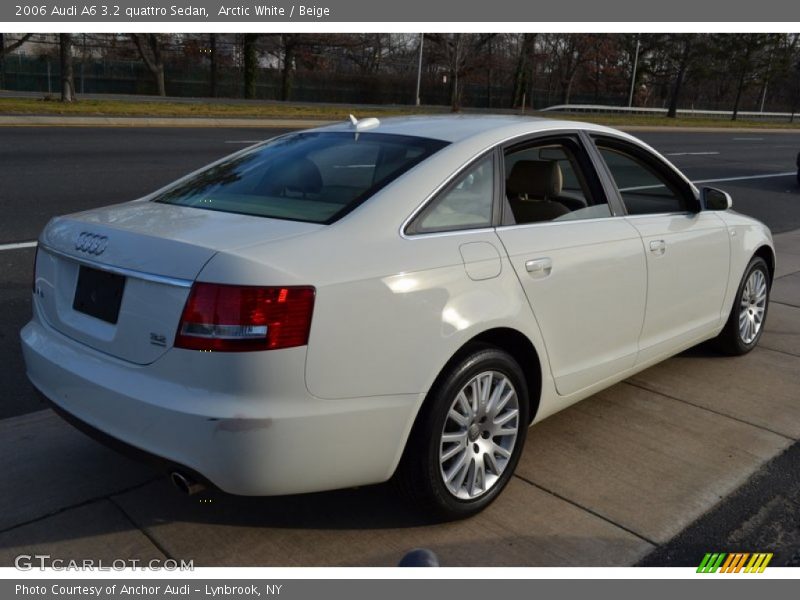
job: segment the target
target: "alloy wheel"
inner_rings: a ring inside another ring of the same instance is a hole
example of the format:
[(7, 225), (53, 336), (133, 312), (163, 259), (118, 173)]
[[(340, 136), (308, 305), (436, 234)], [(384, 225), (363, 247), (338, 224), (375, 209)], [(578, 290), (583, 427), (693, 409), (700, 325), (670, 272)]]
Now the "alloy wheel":
[(495, 486), (511, 460), (519, 433), (519, 401), (516, 389), (506, 375), (497, 371), (484, 371), (469, 380), (455, 396), (445, 420), (439, 443), (439, 455), (440, 473), (445, 486), (452, 495), (461, 500), (473, 500), (485, 494)]
[(767, 291), (766, 275), (759, 269), (754, 269), (749, 276), (743, 289), (740, 302), (739, 325), (739, 334), (743, 343), (750, 344), (757, 338), (762, 326), (766, 309)]

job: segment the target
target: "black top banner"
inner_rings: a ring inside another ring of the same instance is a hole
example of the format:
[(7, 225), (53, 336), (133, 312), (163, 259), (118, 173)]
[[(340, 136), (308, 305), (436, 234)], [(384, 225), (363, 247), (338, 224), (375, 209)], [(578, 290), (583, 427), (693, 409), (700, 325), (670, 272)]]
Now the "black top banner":
[(0, 22), (19, 23), (95, 22), (118, 23), (147, 22), (175, 22), (180, 23), (295, 22), (304, 23), (341, 22), (622, 22), (800, 22), (800, 3), (783, 0), (726, 0), (673, 0), (669, 2), (634, 0), (573, 0), (567, 2), (504, 0), (463, 0), (455, 1), (405, 0), (401, 2), (380, 2), (373, 0), (322, 0), (316, 4), (243, 0), (185, 0), (181, 1), (135, 0), (116, 0), (104, 3), (67, 0), (13, 1), (0, 5)]

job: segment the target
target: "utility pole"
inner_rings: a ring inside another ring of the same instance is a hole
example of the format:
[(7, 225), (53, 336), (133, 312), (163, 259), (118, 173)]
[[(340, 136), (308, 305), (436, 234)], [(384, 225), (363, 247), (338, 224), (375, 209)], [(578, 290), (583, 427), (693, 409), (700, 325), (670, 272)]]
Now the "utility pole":
[(628, 107), (632, 107), (633, 100), (635, 88), (636, 76), (638, 64), (638, 59), (640, 48), (640, 39), (637, 34), (636, 45), (634, 62), (631, 80), (630, 90), (628, 103)]
[(423, 55), (424, 33), (421, 33), (420, 36), (419, 50), (418, 65), (418, 69), (416, 91), (416, 106), (420, 106), (421, 102), (420, 97), (421, 79), (421, 75)]
[(4, 55), (5, 57), (4, 49), (5, 47), (4, 34), (0, 32), (0, 89), (4, 89), (5, 83), (5, 66)]

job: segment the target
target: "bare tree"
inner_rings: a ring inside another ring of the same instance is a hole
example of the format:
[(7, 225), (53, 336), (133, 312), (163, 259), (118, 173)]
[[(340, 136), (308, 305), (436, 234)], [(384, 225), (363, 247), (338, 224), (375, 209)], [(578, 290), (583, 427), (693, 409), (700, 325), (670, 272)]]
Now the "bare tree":
[(446, 67), (448, 72), (450, 90), (451, 108), (454, 112), (460, 110), (463, 87), (463, 78), (475, 70), (482, 63), (484, 47), (498, 34), (493, 33), (481, 34), (448, 33), (444, 34), (431, 33), (424, 36), (434, 43), (439, 52), (439, 57)]
[(537, 34), (533, 33), (524, 33), (519, 44), (519, 49), (516, 61), (513, 82), (511, 108), (515, 107), (522, 106), (524, 100), (533, 107), (532, 89), (535, 71), (535, 47)]
[(35, 34), (29, 33), (23, 34), (21, 37), (11, 43), (7, 46), (5, 45), (4, 34), (0, 32), (0, 58), (14, 51), (21, 46)]
[(217, 62), (217, 34), (211, 32), (209, 39), (209, 54), (210, 62), (209, 85), (210, 96), (215, 98), (218, 94), (218, 85)]
[(568, 34), (563, 36), (556, 36), (553, 50), (556, 58), (560, 75), (560, 86), (562, 97), (562, 101), (565, 105), (570, 103), (574, 83), (578, 71), (588, 59), (588, 50), (592, 43), (592, 38), (587, 34)]
[(675, 66), (674, 76), (667, 115), (670, 118), (675, 118), (677, 114), (677, 110), (687, 73), (689, 71), (697, 57), (701, 54), (699, 40), (697, 34), (676, 34), (669, 36), (668, 44), (670, 41), (672, 46), (672, 51), (671, 55)]
[(152, 75), (156, 85), (158, 96), (166, 96), (164, 70), (164, 64), (162, 42), (159, 34), (150, 33), (144, 34), (135, 34), (130, 35), (135, 44), (141, 58)]
[(67, 103), (75, 101), (75, 87), (74, 82), (72, 52), (73, 48), (72, 33), (61, 33), (59, 36), (59, 46), (61, 79), (61, 101)]
[(243, 70), (244, 82), (244, 97), (248, 99), (252, 99), (256, 98), (256, 86), (258, 59), (256, 44), (260, 35), (253, 33), (245, 33), (243, 39), (243, 58), (244, 66)]
[(14, 51), (31, 38), (32, 33), (25, 34), (7, 46), (5, 44), (4, 34), (0, 32), (0, 89), (5, 88), (5, 65), (4, 60), (6, 55)]

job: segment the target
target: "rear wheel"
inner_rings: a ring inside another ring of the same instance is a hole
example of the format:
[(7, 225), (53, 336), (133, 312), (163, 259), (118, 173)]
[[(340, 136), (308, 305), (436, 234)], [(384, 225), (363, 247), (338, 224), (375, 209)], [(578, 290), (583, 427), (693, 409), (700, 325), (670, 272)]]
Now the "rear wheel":
[(724, 328), (715, 341), (718, 348), (729, 355), (741, 355), (746, 353), (756, 346), (763, 332), (768, 306), (770, 286), (770, 278), (768, 266), (762, 257), (754, 257), (750, 262), (740, 283), (729, 318)]
[(509, 354), (498, 348), (477, 348), (451, 367), (430, 395), (409, 440), (398, 474), (398, 480), (412, 500), (425, 510), (447, 519), (463, 518), (479, 512), (497, 497), (508, 482), (518, 462), (528, 427), (528, 392), (524, 376), (518, 364)]

